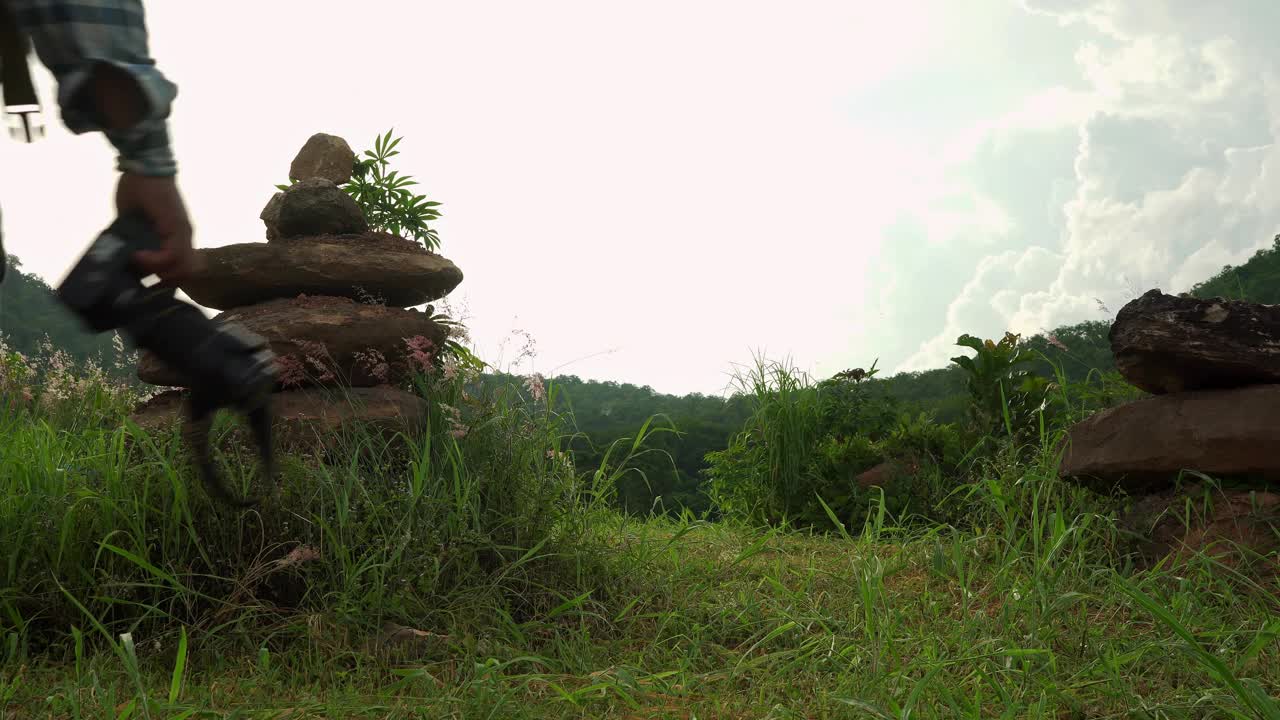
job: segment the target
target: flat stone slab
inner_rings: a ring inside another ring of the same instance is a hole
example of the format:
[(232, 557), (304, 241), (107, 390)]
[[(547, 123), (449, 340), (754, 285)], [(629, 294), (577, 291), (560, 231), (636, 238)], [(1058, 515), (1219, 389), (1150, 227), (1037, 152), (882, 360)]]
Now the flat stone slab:
[(199, 305), (221, 311), (304, 294), (379, 300), (389, 306), (410, 307), (440, 299), (455, 289), (463, 279), (462, 271), (452, 262), (408, 240), (378, 232), (360, 235), (309, 237), (266, 243), (244, 243), (196, 250), (205, 267), (179, 287)]
[[(367, 388), (307, 388), (280, 392), (272, 396), (276, 438), (281, 449), (295, 449), (339, 435), (342, 431), (360, 426), (382, 433), (416, 433), (424, 429), (428, 408), (427, 401), (415, 394), (384, 386)], [(130, 418), (148, 432), (164, 432), (181, 420), (186, 393), (179, 391), (169, 391), (156, 396), (139, 406)]]
[(1280, 385), (1274, 384), (1227, 390), (1197, 391), (1148, 397), (1093, 415), (1069, 430), (1059, 474), (1105, 491), (1118, 487), (1134, 495), (1172, 487), (1181, 470), (1195, 470), (1215, 478), (1248, 477), (1270, 484), (1280, 479)]
[(1132, 384), (1154, 394), (1172, 393), (1201, 389), (1230, 388), (1280, 382), (1280, 306), (1220, 299), (1207, 300), (1169, 295), (1153, 290), (1127, 304), (1117, 315), (1109, 335), (1118, 371)]
[[(428, 341), (429, 354), (434, 356), (447, 337), (447, 330), (422, 312), (383, 306), (360, 304), (347, 298), (319, 296), (301, 296), (293, 299), (277, 300), (221, 313), (216, 319), (220, 321), (234, 321), (266, 339), (277, 358), (283, 389), (316, 385), (370, 387), (385, 384), (399, 385), (410, 379), (421, 358), (410, 345), (411, 340), (420, 336)], [(176, 387), (189, 387), (189, 380), (163, 364), (150, 353), (142, 353), (138, 365), (138, 378), (149, 384)]]

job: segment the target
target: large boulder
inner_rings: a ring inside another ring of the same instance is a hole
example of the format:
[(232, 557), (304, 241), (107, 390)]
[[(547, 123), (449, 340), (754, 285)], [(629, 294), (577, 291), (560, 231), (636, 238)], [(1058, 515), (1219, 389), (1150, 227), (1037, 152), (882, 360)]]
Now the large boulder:
[[(281, 194), (278, 209), (274, 210), (275, 236), (273, 240), (305, 236), (364, 233), (369, 227), (363, 212), (353, 198), (330, 181), (322, 178), (311, 178), (293, 184)], [(263, 212), (264, 217), (272, 210), (270, 202)], [(271, 219), (264, 218), (270, 233)]]
[[(421, 312), (377, 305), (360, 304), (346, 297), (300, 296), (293, 299), (275, 300), (222, 313), (215, 319), (236, 322), (267, 340), (276, 356), (282, 388), (318, 385), (368, 387), (384, 384), (402, 384), (431, 355), (431, 363), (447, 336), (446, 329)], [(138, 362), (138, 377), (145, 382), (160, 386), (189, 387), (189, 380), (145, 352)]]
[(1066, 438), (1060, 474), (1101, 490), (1120, 488), (1133, 495), (1171, 486), (1182, 470), (1193, 470), (1218, 478), (1239, 477), (1274, 483), (1280, 478), (1280, 384), (1226, 390), (1189, 392), (1148, 397), (1094, 415), (1072, 427)]
[[(423, 430), (428, 408), (427, 401), (418, 395), (389, 387), (383, 386), (367, 388), (303, 388), (281, 392), (272, 396), (275, 436), (280, 449), (297, 450), (309, 446), (317, 440), (328, 440), (338, 437), (342, 432), (359, 428), (370, 429), (390, 435), (401, 431), (412, 435)], [(185, 392), (169, 391), (156, 396), (139, 406), (130, 418), (143, 429), (153, 433), (167, 431), (182, 418)]]
[(1110, 340), (1118, 371), (1132, 384), (1154, 394), (1173, 393), (1200, 389), (1229, 388), (1280, 382), (1280, 306), (1219, 299), (1203, 300), (1190, 297), (1175, 297), (1153, 290), (1129, 303), (1118, 313), (1110, 331)]
[(307, 141), (291, 163), (289, 177), (294, 180), (305, 180), (313, 178), (323, 178), (337, 185), (345, 184), (351, 177), (356, 156), (354, 152), (343, 138), (323, 133), (316, 133)]
[(203, 268), (181, 284), (181, 289), (199, 305), (224, 310), (302, 294), (337, 296), (360, 300), (372, 298), (386, 305), (401, 307), (415, 306), (444, 297), (461, 283), (464, 275), (452, 262), (408, 240), (378, 233), (367, 233), (363, 235), (320, 238), (300, 238), (292, 241), (271, 243), (245, 243), (197, 250)]

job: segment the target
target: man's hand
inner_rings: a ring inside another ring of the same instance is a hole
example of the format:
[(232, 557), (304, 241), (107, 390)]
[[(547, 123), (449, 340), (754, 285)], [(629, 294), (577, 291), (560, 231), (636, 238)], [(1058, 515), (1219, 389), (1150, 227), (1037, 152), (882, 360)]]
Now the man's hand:
[(123, 172), (118, 183), (116, 197), (117, 212), (122, 215), (130, 211), (139, 211), (148, 218), (161, 241), (161, 250), (140, 251), (134, 254), (134, 262), (143, 272), (157, 274), (165, 287), (173, 286), (187, 278), (197, 269), (198, 257), (194, 252), (192, 242), (192, 227), (174, 177), (156, 177)]

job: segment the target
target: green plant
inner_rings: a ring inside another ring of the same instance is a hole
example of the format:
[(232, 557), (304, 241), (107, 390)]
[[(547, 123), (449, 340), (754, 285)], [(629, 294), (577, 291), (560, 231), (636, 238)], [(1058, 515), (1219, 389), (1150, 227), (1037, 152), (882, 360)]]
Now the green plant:
[(708, 492), (724, 513), (749, 521), (774, 524), (799, 515), (807, 515), (806, 509), (814, 504), (813, 450), (821, 439), (822, 408), (818, 389), (805, 375), (785, 364), (757, 359), (755, 367), (745, 374), (738, 373), (735, 379), (739, 391), (751, 397), (752, 413), (743, 430), (735, 436), (726, 452), (708, 454)]
[(1048, 379), (1025, 367), (1036, 360), (1036, 354), (1020, 346), (1020, 336), (1007, 332), (1000, 341), (983, 340), (967, 334), (960, 336), (955, 344), (975, 350), (975, 357), (962, 356), (952, 357), (952, 361), (966, 372), (966, 388), (970, 396), (969, 422), (975, 431), (1019, 439), (1027, 437), (1039, 428), (1045, 411), (1050, 410), (1052, 388)]
[(402, 138), (392, 138), (393, 130), (388, 130), (386, 134), (375, 138), (374, 149), (363, 151), (364, 159), (357, 159), (354, 165), (352, 179), (342, 187), (362, 208), (372, 228), (399, 235), (405, 234), (420, 242), (430, 251), (440, 246), (438, 234), (427, 222), (441, 217), (437, 208), (441, 203), (428, 200), (424, 195), (414, 194), (409, 188), (418, 184), (410, 175), (401, 175), (395, 170), (388, 171), (389, 159), (400, 153), (396, 149)]
[[(438, 232), (427, 223), (440, 217), (439, 202), (428, 200), (425, 195), (416, 194), (408, 189), (419, 184), (412, 177), (389, 169), (390, 159), (400, 153), (396, 148), (403, 138), (392, 136), (394, 129), (375, 137), (373, 150), (364, 150), (354, 163), (351, 179), (340, 186), (360, 207), (371, 229), (411, 237), (430, 251), (436, 250), (440, 243)], [(285, 191), (290, 185), (276, 185), (277, 189)]]

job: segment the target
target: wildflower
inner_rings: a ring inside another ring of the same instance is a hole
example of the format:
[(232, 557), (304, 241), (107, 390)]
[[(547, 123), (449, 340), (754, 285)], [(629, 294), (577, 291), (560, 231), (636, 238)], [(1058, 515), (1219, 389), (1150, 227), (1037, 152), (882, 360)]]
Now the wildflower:
[(425, 372), (431, 369), (434, 358), (434, 344), (432, 340), (422, 335), (418, 335), (411, 338), (404, 338), (409, 357), (413, 365)]
[(445, 412), (446, 420), (450, 427), (449, 434), (455, 439), (461, 439), (467, 435), (469, 431), (469, 427), (462, 422), (460, 410), (456, 407), (443, 403), (439, 403), (440, 409)]
[(544, 378), (538, 372), (525, 377), (525, 387), (535, 401), (542, 401), (545, 396)]
[(354, 354), (358, 364), (363, 370), (382, 384), (389, 383), (389, 366), (383, 353), (371, 348), (366, 351), (358, 351)]
[(461, 343), (469, 342), (471, 338), (468, 330), (465, 325), (459, 323), (447, 325), (447, 332), (450, 338)]
[(443, 376), (445, 380), (454, 380), (458, 374), (458, 369), (456, 361), (453, 356), (447, 356), (444, 362), (443, 369)]
[(1046, 333), (1046, 339), (1050, 345), (1064, 352), (1069, 352), (1068, 347), (1058, 338), (1052, 333)]

